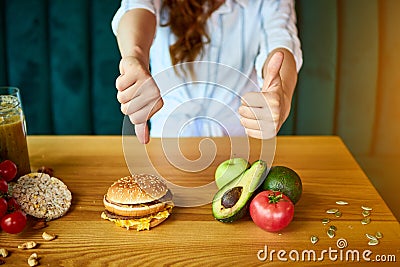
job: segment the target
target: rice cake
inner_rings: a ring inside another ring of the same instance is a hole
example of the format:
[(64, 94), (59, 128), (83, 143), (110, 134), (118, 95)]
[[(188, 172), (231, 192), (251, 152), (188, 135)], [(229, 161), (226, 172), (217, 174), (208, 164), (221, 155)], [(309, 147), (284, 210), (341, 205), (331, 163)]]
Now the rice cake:
[(59, 179), (55, 177), (51, 177), (47, 174), (43, 173), (30, 173), (19, 178), (17, 182), (12, 187), (12, 195), (20, 205), (22, 211), (34, 217), (46, 219), (47, 221), (61, 217), (67, 212), (71, 205), (72, 195), (66, 185)]

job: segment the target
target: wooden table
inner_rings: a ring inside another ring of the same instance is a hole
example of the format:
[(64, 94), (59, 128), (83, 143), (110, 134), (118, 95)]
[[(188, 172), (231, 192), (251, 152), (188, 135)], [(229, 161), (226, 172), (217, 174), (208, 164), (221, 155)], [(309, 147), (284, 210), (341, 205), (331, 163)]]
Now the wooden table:
[[(400, 262), (400, 229), (399, 224), (343, 143), (338, 137), (278, 137), (274, 165), (285, 165), (297, 171), (303, 182), (303, 196), (296, 206), (294, 221), (280, 233), (269, 233), (259, 229), (248, 216), (232, 224), (220, 223), (213, 218), (210, 204), (197, 207), (175, 207), (170, 218), (159, 226), (149, 231), (128, 231), (100, 218), (103, 209), (102, 198), (108, 187), (114, 180), (129, 174), (124, 157), (121, 136), (30, 136), (28, 140), (33, 171), (43, 165), (53, 168), (56, 176), (62, 179), (72, 191), (73, 201), (70, 211), (62, 218), (49, 222), (49, 226), (42, 230), (27, 229), (19, 235), (0, 234), (0, 246), (9, 250), (12, 254), (4, 259), (7, 266), (27, 266), (27, 258), (33, 251), (38, 253), (41, 266), (192, 266), (257, 266), (263, 264), (270, 266), (292, 264), (298, 252), (300, 265), (343, 265), (355, 258), (354, 265), (362, 265), (366, 263), (363, 255), (372, 261), (382, 259)], [(149, 167), (144, 159), (150, 157), (153, 163), (161, 165), (165, 175), (175, 175), (179, 183), (195, 186), (212, 182), (214, 169), (218, 164), (229, 157), (228, 139), (216, 137), (215, 141), (218, 151), (213, 164), (202, 175), (178, 171), (162, 159), (160, 140), (154, 139), (146, 147), (148, 155), (144, 154), (143, 146), (134, 141), (131, 149), (136, 151), (133, 155), (138, 172), (145, 172)], [(200, 138), (180, 139), (183, 154), (194, 159), (200, 155), (197, 148)], [(371, 206), (371, 223), (364, 226), (361, 222), (361, 205)], [(365, 233), (374, 234), (379, 230), (384, 236), (377, 246), (369, 246)], [(29, 251), (17, 249), (17, 245), (30, 239), (40, 243), (39, 248)], [(58, 235), (58, 239), (49, 242), (42, 240), (41, 235), (44, 230)], [(339, 218), (324, 212), (330, 208), (339, 208), (343, 215)], [(337, 227), (336, 236), (330, 239), (325, 232), (331, 224)], [(341, 237), (347, 241), (347, 247), (339, 249), (336, 244)], [(312, 235), (319, 236), (319, 242), (313, 245), (309, 240)], [(335, 202), (339, 200), (347, 201), (350, 205), (338, 206)], [(332, 222), (327, 225), (321, 223), (321, 218), (330, 218)], [(313, 250), (316, 254), (316, 262), (308, 262), (308, 255), (313, 260)], [(253, 142), (252, 149), (260, 143)], [(386, 265), (378, 262), (378, 266)]]

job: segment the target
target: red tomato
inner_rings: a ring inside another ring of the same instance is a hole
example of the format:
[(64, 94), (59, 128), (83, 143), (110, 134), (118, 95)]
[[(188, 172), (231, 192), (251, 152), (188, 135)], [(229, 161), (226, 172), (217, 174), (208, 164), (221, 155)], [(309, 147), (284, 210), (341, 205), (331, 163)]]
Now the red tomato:
[(5, 180), (0, 178), (0, 194), (2, 193), (7, 194), (8, 192), (8, 184)]
[(8, 208), (7, 202), (5, 198), (0, 198), (0, 220), (7, 212), (7, 206)]
[(14, 162), (13, 162), (10, 160), (4, 160), (4, 161), (0, 163), (0, 177), (7, 181), (7, 182), (13, 180), (15, 177), (17, 173), (17, 167)]
[(15, 211), (20, 209), (20, 205), (19, 204), (16, 200), (15, 198), (11, 197), (10, 197), (7, 202), (8, 208), (8, 209), (10, 212)]
[(256, 225), (265, 230), (271, 232), (275, 232), (281, 230), (290, 224), (293, 218), (294, 214), (294, 206), (290, 199), (286, 196), (280, 192), (270, 190), (266, 190), (268, 191), (263, 191), (256, 195), (256, 197), (251, 201), (250, 206), (250, 214), (252, 219)]
[(12, 234), (16, 234), (22, 232), (26, 225), (27, 221), (26, 215), (21, 211), (19, 210), (14, 212), (13, 212), (6, 215), (1, 219), (1, 228), (6, 232)]

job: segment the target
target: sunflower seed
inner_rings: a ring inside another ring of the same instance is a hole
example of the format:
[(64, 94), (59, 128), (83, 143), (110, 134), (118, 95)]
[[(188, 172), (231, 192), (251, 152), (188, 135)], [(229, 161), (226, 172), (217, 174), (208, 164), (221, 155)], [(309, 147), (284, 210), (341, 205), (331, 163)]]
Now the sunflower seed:
[(333, 225), (332, 225), (328, 228), (331, 230), (336, 231), (337, 229), (337, 227)]
[(374, 239), (378, 239), (374, 236), (369, 234), (366, 234), (366, 237), (371, 240)]
[(361, 220), (361, 224), (365, 225), (370, 223), (371, 221), (370, 217), (365, 217), (365, 218)]
[(383, 237), (383, 234), (382, 233), (378, 231), (377, 233), (376, 231), (375, 237), (379, 239)]
[(312, 244), (316, 244), (318, 242), (319, 238), (316, 236), (311, 236), (311, 238), (310, 239)]
[(372, 211), (372, 208), (367, 206), (361, 206), (362, 209), (368, 211)]
[(341, 205), (348, 205), (348, 202), (344, 201), (336, 201), (336, 204)]
[(370, 215), (370, 211), (367, 210), (363, 210), (362, 213), (363, 216), (366, 217)]
[(327, 235), (331, 238), (333, 238), (335, 235), (335, 231), (331, 229), (330, 228), (327, 232)]
[(339, 218), (340, 216), (341, 218), (342, 214), (340, 211), (336, 211), (338, 212), (335, 212), (335, 217)]
[(379, 244), (379, 240), (377, 239), (370, 239), (368, 243), (368, 245), (372, 245), (371, 246)]
[(329, 209), (325, 212), (329, 214), (334, 214), (339, 211), (338, 209), (334, 208), (330, 209)]
[(329, 218), (324, 218), (320, 221), (322, 221), (322, 224), (326, 225), (327, 224), (331, 221), (330, 220)]

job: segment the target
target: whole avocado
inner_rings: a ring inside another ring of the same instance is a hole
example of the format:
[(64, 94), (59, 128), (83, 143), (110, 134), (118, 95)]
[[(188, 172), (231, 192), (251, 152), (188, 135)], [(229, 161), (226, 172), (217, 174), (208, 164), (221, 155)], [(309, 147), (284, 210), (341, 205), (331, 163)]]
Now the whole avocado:
[(272, 166), (268, 174), (261, 187), (262, 190), (272, 190), (281, 192), (285, 195), (295, 204), (300, 200), (302, 193), (302, 182), (299, 175), (295, 171), (290, 168), (283, 166)]

